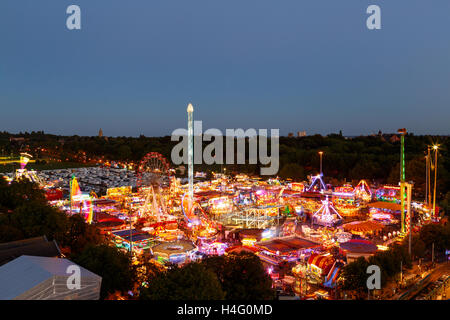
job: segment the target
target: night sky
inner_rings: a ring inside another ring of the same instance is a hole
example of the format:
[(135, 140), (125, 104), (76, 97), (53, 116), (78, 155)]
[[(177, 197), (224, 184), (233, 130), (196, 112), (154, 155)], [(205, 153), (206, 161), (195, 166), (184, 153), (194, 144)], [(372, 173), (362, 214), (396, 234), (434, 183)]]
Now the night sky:
[[(402, 126), (417, 134), (450, 134), (450, 0), (370, 0), (70, 0), (0, 0), (0, 131), (18, 132), (43, 130), (47, 133), (70, 135), (96, 135), (101, 127), (106, 136), (170, 135), (174, 129), (187, 126), (186, 106), (191, 101), (195, 107), (195, 120), (203, 120), (203, 128), (279, 128), (282, 135), (303, 130), (310, 134), (318, 133), (325, 134), (342, 131), (347, 136), (395, 131)], [(69, 31), (66, 27), (66, 8), (71, 4), (80, 5), (82, 12), (82, 30)], [(371, 3), (381, 6), (382, 29), (371, 31), (366, 28), (366, 9)]]

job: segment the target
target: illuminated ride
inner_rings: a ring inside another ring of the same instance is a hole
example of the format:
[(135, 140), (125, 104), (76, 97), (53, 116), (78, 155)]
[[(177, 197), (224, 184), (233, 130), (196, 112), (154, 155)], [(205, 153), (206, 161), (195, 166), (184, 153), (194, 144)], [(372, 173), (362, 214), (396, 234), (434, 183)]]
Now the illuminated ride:
[(282, 217), (279, 209), (283, 207), (279, 205), (270, 205), (268, 206), (252, 206), (240, 208), (241, 209), (235, 211), (230, 215), (229, 220), (233, 226), (236, 226), (242, 228), (248, 228), (265, 229), (275, 225), (278, 225)]
[(32, 182), (36, 183), (41, 187), (45, 186), (44, 185), (44, 181), (37, 176), (36, 171), (32, 170), (30, 170), (30, 171), (25, 168), (28, 163), (32, 161), (32, 159), (31, 161), (32, 156), (26, 153), (21, 153), (19, 161), (10, 161), (13, 162), (19, 162), (20, 164), (20, 169), (16, 169), (16, 171), (13, 179), (16, 181), (20, 180), (20, 179), (24, 178)]
[(355, 195), (357, 198), (367, 202), (371, 201), (372, 197), (372, 192), (369, 186), (365, 180), (361, 180), (354, 190)]
[(388, 213), (380, 211), (375, 208), (371, 208), (369, 211), (369, 215), (371, 220), (382, 223), (388, 225), (393, 223), (396, 221), (393, 215), (393, 214)]
[(323, 175), (324, 174), (318, 174), (318, 175), (311, 177), (311, 183), (307, 189), (305, 189), (309, 192), (317, 192), (326, 191), (327, 189), (326, 185), (325, 184), (322, 179)]
[(168, 161), (160, 154), (156, 152), (150, 152), (142, 159), (137, 169), (137, 185), (138, 191), (145, 200), (143, 205), (137, 214), (142, 218), (151, 218), (159, 222), (164, 219), (162, 218), (168, 213), (164, 198), (161, 192), (163, 179), (170, 176), (171, 174)]
[(137, 172), (137, 186), (148, 185), (149, 180), (151, 182), (164, 176), (170, 176), (170, 167), (168, 161), (160, 153), (154, 152), (150, 152), (142, 159), (138, 167)]
[(302, 183), (298, 182), (294, 182), (290, 184), (290, 189), (293, 191), (304, 192), (305, 190), (305, 185)]
[(256, 201), (256, 204), (261, 205), (265, 205), (272, 204), (278, 202), (279, 198), (284, 190), (284, 188), (281, 189), (281, 192), (278, 193), (273, 190), (269, 189), (263, 189), (261, 188), (255, 191), (254, 192), (255, 197)]
[(194, 238), (207, 239), (214, 237), (218, 233), (218, 229), (219, 225), (215, 222), (211, 220), (202, 208), (199, 203), (195, 201), (190, 206), (189, 202), (189, 198), (188, 194), (184, 194), (182, 198), (181, 206), (182, 212), (185, 218), (187, 223), (187, 227), (191, 229), (193, 233)]
[(400, 193), (400, 187), (398, 186), (394, 186), (386, 185), (376, 190), (376, 196), (377, 200), (383, 201), (387, 202), (400, 203), (401, 198)]
[(73, 214), (74, 212), (80, 214), (85, 219), (87, 223), (91, 223), (93, 219), (93, 213), (94, 209), (93, 200), (90, 194), (82, 193), (79, 185), (77, 180), (75, 176), (73, 176), (70, 182), (70, 213)]
[(313, 222), (313, 223), (324, 226), (329, 227), (333, 227), (343, 221), (342, 217), (340, 215), (334, 207), (327, 197), (326, 199), (322, 201), (322, 205), (314, 214), (312, 218)]
[(307, 264), (307, 269), (306, 274), (308, 282), (316, 284), (322, 284), (327, 283), (328, 286), (332, 286), (336, 281), (336, 274), (339, 270), (339, 267), (337, 270), (336, 268), (334, 259), (330, 256), (325, 254), (324, 255), (313, 253), (309, 258)]
[(219, 217), (223, 214), (227, 214), (233, 210), (233, 208), (234, 204), (231, 198), (227, 196), (222, 196), (218, 197), (215, 197), (208, 200), (208, 212), (215, 217)]
[(293, 219), (287, 219), (283, 225), (282, 225), (280, 233), (280, 237), (283, 237), (292, 236), (296, 234), (297, 225), (297, 221)]
[(359, 210), (359, 204), (356, 198), (355, 190), (350, 184), (345, 184), (344, 186), (334, 188), (336, 190), (332, 192), (332, 201), (335, 206), (335, 208), (339, 210), (343, 215), (347, 216), (351, 216), (356, 214)]

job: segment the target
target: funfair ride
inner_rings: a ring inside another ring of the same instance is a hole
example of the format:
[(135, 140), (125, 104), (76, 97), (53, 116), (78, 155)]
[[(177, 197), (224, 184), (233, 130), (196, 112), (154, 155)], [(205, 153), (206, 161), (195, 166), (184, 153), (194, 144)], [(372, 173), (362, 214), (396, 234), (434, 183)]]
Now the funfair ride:
[[(32, 156), (29, 154), (25, 153), (21, 153), (19, 162), (20, 164), (20, 168), (16, 170), (14, 177), (14, 180), (18, 181), (19, 180), (24, 178), (32, 182), (36, 183), (41, 187), (43, 187), (45, 183), (40, 178), (34, 170), (27, 170), (26, 167), (27, 164), (33, 160), (31, 160)], [(18, 162), (16, 161), (10, 161), (13, 162)]]
[(215, 237), (218, 231), (218, 224), (212, 220), (211, 220), (198, 202), (194, 201), (190, 205), (189, 195), (185, 193), (182, 198), (181, 208), (187, 223), (187, 227), (190, 229), (192, 238), (195, 240), (200, 239), (204, 239), (206, 240)]
[(75, 176), (73, 176), (70, 182), (70, 214), (78, 213), (85, 219), (87, 223), (91, 223), (93, 219), (93, 213), (94, 209), (93, 200), (90, 194), (82, 193), (78, 182)]
[(342, 217), (340, 215), (330, 202), (327, 197), (326, 199), (322, 201), (322, 205), (319, 210), (315, 212), (312, 218), (313, 219), (313, 223), (327, 227), (333, 227), (343, 221)]
[(366, 202), (370, 202), (372, 199), (372, 192), (369, 186), (365, 180), (361, 180), (354, 190), (355, 194), (356, 197)]
[(137, 187), (142, 199), (144, 199), (144, 203), (141, 207), (138, 212), (139, 217), (147, 219), (153, 222), (162, 222), (168, 214), (164, 196), (162, 192), (163, 186), (163, 180), (170, 177), (171, 173), (169, 169), (169, 163), (162, 155), (156, 152), (149, 152), (141, 161), (137, 170)]

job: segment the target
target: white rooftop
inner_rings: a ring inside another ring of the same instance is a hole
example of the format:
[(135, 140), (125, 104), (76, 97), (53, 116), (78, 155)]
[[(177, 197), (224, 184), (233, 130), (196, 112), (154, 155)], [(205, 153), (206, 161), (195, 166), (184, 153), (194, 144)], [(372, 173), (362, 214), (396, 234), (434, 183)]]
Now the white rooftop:
[[(13, 299), (19, 296), (51, 278), (60, 277), (67, 277), (72, 274), (66, 272), (68, 267), (77, 264), (67, 259), (31, 256), (24, 255), (0, 267), (0, 300), (6, 300)], [(80, 266), (81, 278), (89, 278), (95, 281), (101, 281), (101, 277)]]

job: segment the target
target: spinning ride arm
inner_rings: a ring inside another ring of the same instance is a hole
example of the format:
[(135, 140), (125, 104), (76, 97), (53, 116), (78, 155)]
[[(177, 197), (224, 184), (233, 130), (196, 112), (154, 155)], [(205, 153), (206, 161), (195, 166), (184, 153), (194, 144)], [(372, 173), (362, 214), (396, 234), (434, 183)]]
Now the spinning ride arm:
[[(213, 224), (213, 222), (211, 221), (198, 202), (194, 202), (192, 206), (189, 211), (189, 203), (188, 199), (187, 194), (185, 194), (182, 199), (182, 203), (181, 205), (182, 211), (184, 215), (188, 222), (194, 225), (198, 225), (209, 226)], [(200, 214), (198, 215), (195, 214), (195, 209), (199, 210)]]

